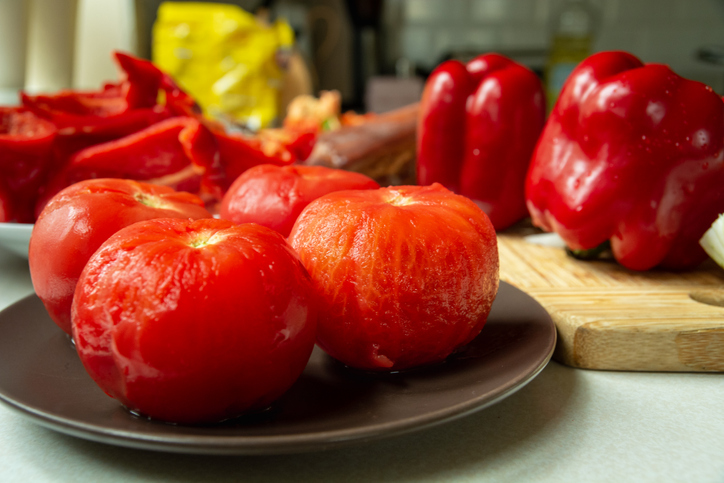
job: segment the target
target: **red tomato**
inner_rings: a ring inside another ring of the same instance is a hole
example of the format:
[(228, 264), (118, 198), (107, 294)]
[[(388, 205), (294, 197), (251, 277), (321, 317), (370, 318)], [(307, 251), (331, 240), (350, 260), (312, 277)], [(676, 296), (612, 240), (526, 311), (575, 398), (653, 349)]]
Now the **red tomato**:
[(61, 191), (47, 204), (35, 224), (31, 237), (29, 251), (29, 264), (31, 277), (35, 291), (44, 304), (52, 320), (67, 333), (71, 333), (70, 307), (77, 281), (86, 262), (99, 246), (116, 231), (135, 222), (163, 217), (180, 218), (208, 218), (212, 216), (204, 207), (202, 200), (194, 195), (159, 186), (129, 180), (115, 179), (96, 179), (79, 182)]
[(487, 216), (470, 199), (454, 194), (436, 183), (428, 187), (411, 186), (393, 187), (376, 190), (335, 192), (317, 199), (302, 212), (289, 237), (289, 242), (298, 252), (313, 280), (321, 299), (317, 343), (325, 351), (348, 366), (370, 370), (398, 370), (444, 360), (455, 349), (470, 342), (482, 329), (498, 289), (498, 255), (495, 231)]
[(318, 166), (302, 166), (298, 165), (280, 166), (267, 164), (255, 166), (246, 171), (237, 178), (224, 196), (220, 208), (220, 217), (238, 223), (254, 222), (273, 229), (287, 237), (297, 217), (308, 204), (321, 196), (335, 191), (357, 189), (374, 189), (380, 187), (375, 181), (363, 174)]
[(316, 309), (311, 280), (296, 254), (281, 235), (267, 228), (252, 224), (236, 225), (229, 221), (212, 219), (196, 220), (157, 219), (129, 226), (108, 239), (88, 262), (80, 278), (73, 303), (72, 327), (78, 353), (89, 374), (104, 391), (133, 411), (162, 420), (181, 423), (207, 423), (235, 417), (246, 411), (266, 407), (286, 391), (301, 374), (311, 354), (315, 341)]

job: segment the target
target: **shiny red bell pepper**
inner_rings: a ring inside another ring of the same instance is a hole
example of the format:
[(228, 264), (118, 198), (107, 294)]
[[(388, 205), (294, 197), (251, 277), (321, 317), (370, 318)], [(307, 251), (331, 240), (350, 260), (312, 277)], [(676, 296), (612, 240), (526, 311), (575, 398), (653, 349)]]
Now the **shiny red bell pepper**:
[(545, 120), (545, 99), (541, 82), (531, 70), (503, 56), (496, 54), (486, 54), (478, 57), (466, 64), (456, 61), (447, 61), (436, 68), (426, 83), (421, 102), (418, 126), (417, 155), (417, 183), (424, 186), (437, 181), (455, 192), (471, 198), (488, 214), (496, 230), (500, 230), (527, 216), (524, 195), (524, 182), (531, 155)]
[(724, 102), (710, 87), (681, 77), (663, 65), (645, 63), (625, 52), (602, 52), (585, 59), (570, 75), (544, 129), (532, 160), (526, 184), (527, 203), (534, 224), (548, 231), (556, 231), (573, 250), (591, 249), (609, 240), (614, 257), (626, 268), (644, 270), (657, 266), (676, 269), (690, 268), (702, 262), (707, 256), (697, 242), (724, 207)]
[(50, 161), (53, 142), (56, 136), (56, 128), (49, 122), (20, 107), (0, 107), (0, 176), (5, 193), (4, 221), (34, 222), (33, 208), (37, 199), (40, 186), (45, 182), (46, 169)]

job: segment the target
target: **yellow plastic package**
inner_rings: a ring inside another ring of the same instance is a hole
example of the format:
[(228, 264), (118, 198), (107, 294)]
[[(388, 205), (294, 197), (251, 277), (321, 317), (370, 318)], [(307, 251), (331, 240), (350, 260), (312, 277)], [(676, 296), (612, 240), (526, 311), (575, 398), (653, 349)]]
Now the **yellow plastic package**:
[(280, 19), (270, 25), (235, 5), (185, 2), (165, 2), (160, 5), (156, 22), (153, 28), (153, 62), (160, 68), (170, 74), (183, 89), (195, 98), (206, 114), (214, 118), (241, 124), (254, 130), (269, 126), (279, 115), (279, 94), (284, 74), (283, 68), (293, 46), (294, 34), (290, 26)]

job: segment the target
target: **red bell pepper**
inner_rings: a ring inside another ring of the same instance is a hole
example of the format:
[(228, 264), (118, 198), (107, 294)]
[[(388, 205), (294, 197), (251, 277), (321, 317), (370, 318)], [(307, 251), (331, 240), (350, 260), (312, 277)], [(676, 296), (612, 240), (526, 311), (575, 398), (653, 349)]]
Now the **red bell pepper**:
[(19, 107), (0, 107), (0, 174), (6, 195), (4, 214), (5, 221), (33, 222), (34, 218), (33, 210), (40, 186), (45, 180), (45, 172), (50, 160), (51, 150), (56, 134), (56, 129), (51, 123), (36, 116), (31, 112)]
[(602, 52), (585, 59), (570, 75), (544, 129), (532, 160), (526, 185), (527, 204), (534, 224), (548, 231), (556, 231), (573, 250), (591, 249), (609, 240), (614, 257), (624, 266), (637, 271), (658, 266), (676, 269), (691, 268), (707, 258), (698, 241), (724, 207), (724, 101), (706, 85), (680, 77), (664, 65), (644, 64), (634, 56), (623, 52)]
[(417, 155), (417, 181), (421, 186), (439, 182), (449, 189), (472, 199), (488, 214), (496, 230), (500, 230), (527, 216), (524, 195), (524, 182), (531, 155), (545, 120), (545, 99), (541, 82), (531, 70), (503, 56), (496, 54), (485, 54), (466, 64), (450, 60), (438, 66), (428, 79), (422, 97), (418, 126)]

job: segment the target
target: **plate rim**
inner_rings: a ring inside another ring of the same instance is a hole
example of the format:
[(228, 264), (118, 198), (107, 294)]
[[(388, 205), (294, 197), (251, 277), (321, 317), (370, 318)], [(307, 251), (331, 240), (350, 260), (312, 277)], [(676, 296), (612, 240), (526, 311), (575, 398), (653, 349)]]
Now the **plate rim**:
[[(529, 298), (549, 319), (548, 327), (552, 336), (546, 351), (532, 370), (521, 373), (496, 389), (491, 397), (490, 392), (445, 408), (391, 422), (375, 424), (361, 429), (339, 429), (299, 434), (281, 434), (265, 436), (215, 435), (186, 434), (169, 437), (134, 432), (130, 430), (111, 428), (63, 417), (24, 404), (7, 397), (0, 388), (0, 399), (8, 408), (41, 426), (68, 435), (91, 441), (130, 448), (177, 453), (231, 455), (289, 454), (319, 451), (387, 438), (427, 429), (468, 416), (493, 405), (512, 395), (538, 376), (549, 363), (555, 350), (557, 339), (556, 327), (550, 315), (535, 298), (513, 285), (501, 280), (500, 285), (505, 285)], [(0, 314), (24, 304), (36, 303), (37, 295), (31, 294), (4, 308)]]

